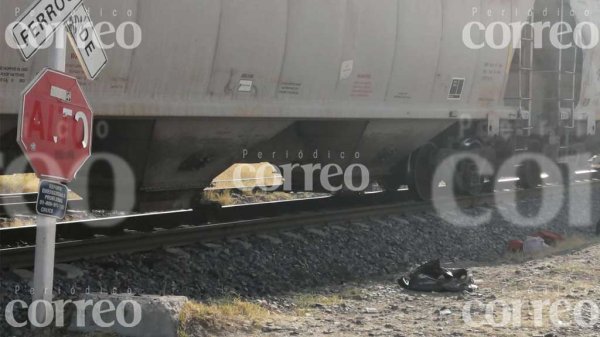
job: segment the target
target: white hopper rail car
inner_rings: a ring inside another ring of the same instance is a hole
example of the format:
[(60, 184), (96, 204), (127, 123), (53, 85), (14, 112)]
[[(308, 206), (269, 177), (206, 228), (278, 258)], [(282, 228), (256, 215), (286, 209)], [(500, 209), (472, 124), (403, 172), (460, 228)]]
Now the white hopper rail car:
[[(516, 151), (542, 152), (558, 162), (564, 155), (589, 151), (595, 142), (596, 117), (600, 112), (600, 47), (557, 49), (550, 44), (551, 28), (538, 34), (526, 28), (506, 46), (492, 47), (503, 41), (503, 27), (515, 22), (566, 21), (574, 27), (582, 21), (600, 25), (600, 6), (593, 0), (318, 0), (88, 0), (90, 12), (106, 44), (115, 43), (108, 51), (109, 65), (95, 82), (86, 81), (73, 53), (68, 56), (67, 72), (78, 75), (96, 114), (94, 156), (110, 153), (123, 159), (135, 173), (132, 185), (138, 193), (140, 203), (167, 200), (184, 200), (209, 185), (213, 178), (233, 163), (269, 161), (274, 164), (336, 163), (343, 167), (359, 162), (369, 169), (370, 179), (392, 189), (406, 183), (424, 198), (428, 196), (433, 168), (449, 154), (464, 151), (478, 152), (497, 165)], [(0, 48), (0, 149), (7, 165), (21, 154), (15, 141), (20, 92), (47, 61), (47, 51), (42, 51), (29, 62), (22, 62), (18, 52), (2, 41)], [(108, 166), (92, 159), (91, 168), (80, 171), (97, 188), (112, 184), (114, 176)], [(0, 27), (7, 27), (16, 20), (17, 9), (26, 7), (27, 0), (1, 0)], [(474, 191), (473, 173), (467, 164), (457, 179), (465, 192)], [(476, 48), (468, 47), (463, 36), (466, 26), (473, 21), (467, 35)], [(535, 41), (543, 42), (541, 49), (534, 46)], [(494, 28), (486, 40), (486, 30)], [(114, 36), (124, 32), (121, 41)]]

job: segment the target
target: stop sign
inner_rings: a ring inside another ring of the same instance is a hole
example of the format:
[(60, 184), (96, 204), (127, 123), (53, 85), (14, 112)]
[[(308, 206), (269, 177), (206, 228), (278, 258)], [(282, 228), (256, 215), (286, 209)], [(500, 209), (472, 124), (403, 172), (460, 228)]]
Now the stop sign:
[(25, 154), (38, 177), (66, 182), (72, 181), (78, 171), (91, 154), (92, 129), (93, 115), (89, 104), (76, 79), (64, 73), (46, 68), (40, 72), (22, 94), (22, 107), (19, 117), (19, 121), (17, 141)]

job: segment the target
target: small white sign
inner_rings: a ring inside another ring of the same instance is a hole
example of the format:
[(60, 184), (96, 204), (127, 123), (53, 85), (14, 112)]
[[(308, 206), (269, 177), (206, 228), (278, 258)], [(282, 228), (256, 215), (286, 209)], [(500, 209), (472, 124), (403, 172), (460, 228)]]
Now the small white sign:
[(97, 77), (108, 62), (106, 55), (88, 12), (83, 5), (73, 11), (66, 23), (69, 39), (74, 50), (75, 50), (81, 65), (85, 72), (88, 79), (93, 80)]
[(348, 61), (344, 61), (341, 65), (340, 74), (340, 79), (343, 80), (350, 78), (351, 75), (353, 71), (354, 64), (354, 60), (346, 60)]
[(252, 90), (253, 85), (253, 81), (249, 80), (240, 80), (239, 86), (238, 88), (238, 92), (251, 92)]
[(61, 100), (64, 101), (70, 102), (71, 100), (71, 94), (68, 90), (54, 86), (51, 86), (51, 89), (50, 96)]
[(54, 0), (37, 0), (20, 16), (15, 25), (11, 29), (13, 38), (18, 46), (22, 56), (25, 60), (29, 60), (55, 33), (58, 28), (67, 20), (75, 8), (82, 4), (83, 0), (58, 1)]

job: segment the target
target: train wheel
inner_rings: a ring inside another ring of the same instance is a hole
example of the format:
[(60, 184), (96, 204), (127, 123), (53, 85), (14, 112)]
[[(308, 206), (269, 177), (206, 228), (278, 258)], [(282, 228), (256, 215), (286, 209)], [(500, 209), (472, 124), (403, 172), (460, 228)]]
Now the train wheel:
[(409, 190), (413, 192), (418, 199), (427, 200), (431, 199), (433, 186), (432, 182), (436, 167), (438, 149), (436, 145), (432, 143), (428, 143), (415, 151), (410, 155), (409, 162), (409, 170), (408, 174), (409, 180)]
[(476, 196), (482, 194), (486, 187), (486, 179), (479, 172), (476, 164), (470, 160), (465, 160), (458, 163), (456, 168), (454, 178), (455, 189), (457, 194), (460, 195)]
[(534, 188), (542, 184), (541, 170), (538, 164), (533, 161), (524, 161), (517, 171), (519, 180), (518, 185), (520, 187), (526, 189)]

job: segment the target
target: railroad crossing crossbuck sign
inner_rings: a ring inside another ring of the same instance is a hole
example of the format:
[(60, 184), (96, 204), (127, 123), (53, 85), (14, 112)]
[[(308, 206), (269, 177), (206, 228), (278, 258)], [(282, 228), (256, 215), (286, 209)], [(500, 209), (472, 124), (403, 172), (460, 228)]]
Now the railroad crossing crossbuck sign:
[(71, 44), (76, 53), (88, 79), (94, 80), (107, 64), (107, 57), (89, 14), (83, 4), (83, 0), (37, 0), (21, 15), (11, 30), (13, 39), (17, 45), (23, 59), (28, 60), (50, 39), (54, 36), (56, 32), (66, 26)]
[(47, 68), (40, 73), (23, 93), (23, 98), (22, 108), (19, 116), (18, 139), (19, 144), (39, 178), (55, 180), (63, 182), (71, 182), (80, 168), (91, 155), (92, 129), (93, 114), (89, 104), (75, 77)]
[(97, 33), (87, 10), (81, 5), (72, 12), (70, 17), (67, 21), (67, 26), (69, 34), (68, 36), (88, 79), (94, 80), (99, 74), (109, 61), (103, 48), (99, 37)]
[(17, 22), (12, 29), (12, 34), (15, 41), (19, 47), (22, 56), (25, 60), (29, 60), (40, 48), (49, 39), (53, 36), (56, 31), (69, 17), (73, 10), (82, 4), (83, 0), (37, 0), (20, 16)]

